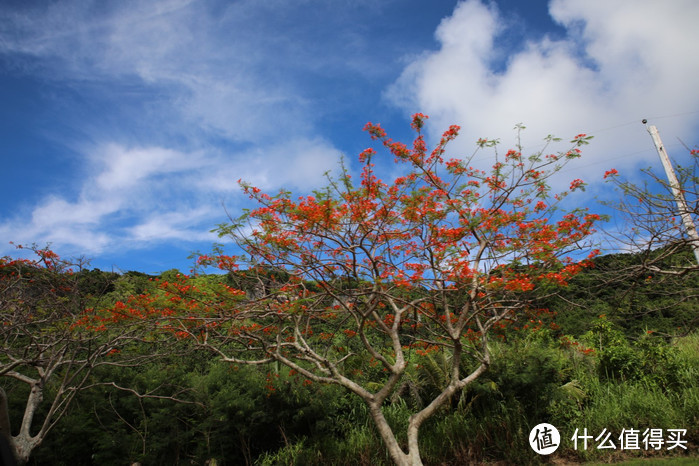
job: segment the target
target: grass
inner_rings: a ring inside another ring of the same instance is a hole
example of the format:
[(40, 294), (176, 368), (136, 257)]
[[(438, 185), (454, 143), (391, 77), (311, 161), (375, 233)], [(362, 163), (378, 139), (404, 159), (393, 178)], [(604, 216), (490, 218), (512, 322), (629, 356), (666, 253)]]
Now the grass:
[[(674, 341), (680, 364), (657, 374), (674, 381), (665, 384), (662, 379), (618, 380), (600, 378), (595, 365), (571, 359), (569, 352), (535, 343), (517, 347), (497, 347), (501, 357), (496, 368), (455, 399), (450, 409), (445, 409), (427, 422), (421, 431), (421, 453), (426, 464), (537, 464), (549, 462), (553, 464), (699, 465), (699, 433), (695, 426), (699, 425), (699, 332)], [(258, 464), (392, 464), (363, 407), (359, 403), (339, 433), (325, 435), (320, 438), (304, 438), (258, 460)], [(628, 427), (642, 431), (646, 428), (668, 429), (685, 428), (688, 451), (667, 451), (619, 450), (618, 433)], [(533, 425), (543, 420), (552, 423), (567, 437), (560, 451), (551, 458), (540, 457), (529, 448), (527, 434)], [(573, 450), (569, 437), (576, 428), (587, 428), (589, 433), (596, 436), (604, 429), (612, 432), (617, 450), (597, 450), (593, 440), (586, 450)], [(402, 433), (413, 408), (404, 399), (385, 406), (385, 414), (390, 423)], [(528, 394), (539, 396), (534, 404)]]
[[(692, 457), (659, 458), (639, 459), (634, 459), (611, 463), (628, 466), (640, 465), (644, 466), (661, 465), (669, 465), (690, 466), (699, 464), (699, 457), (696, 456)], [(610, 463), (597, 462), (583, 463), (588, 466), (598, 466), (610, 464)]]

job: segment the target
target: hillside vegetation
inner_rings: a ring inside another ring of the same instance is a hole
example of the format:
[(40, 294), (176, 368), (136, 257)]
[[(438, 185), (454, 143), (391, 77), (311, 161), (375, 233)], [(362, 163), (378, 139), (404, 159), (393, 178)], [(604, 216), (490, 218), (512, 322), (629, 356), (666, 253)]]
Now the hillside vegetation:
[[(531, 450), (527, 437), (533, 426), (546, 421), (561, 431), (561, 448), (552, 456), (575, 461), (696, 454), (699, 443), (699, 313), (699, 274), (652, 275), (637, 268), (642, 255), (619, 254), (596, 257), (593, 265), (577, 275), (559, 295), (541, 296), (539, 311), (502, 326), (491, 346), (494, 361), (488, 372), (456, 397), (423, 427), (421, 446), (425, 464), (464, 464), (478, 462), (536, 463), (547, 460)], [(91, 374), (92, 380), (115, 382), (80, 392), (67, 413), (33, 455), (29, 464), (206, 464), (336, 464), (390, 464), (390, 460), (370, 420), (365, 403), (337, 387), (314, 383), (282, 366), (248, 366), (225, 363), (203, 352), (183, 352), (132, 367), (102, 365)], [(410, 378), (391, 395), (385, 413), (391, 425), (405, 424), (412, 409), (426, 401), (445, 384), (448, 361), (427, 351), (411, 353)], [(160, 281), (174, 280), (180, 272), (173, 270), (156, 277), (133, 272), (121, 275), (93, 270), (77, 274), (81, 292), (100, 307), (154, 290)], [(643, 431), (647, 429), (686, 429), (686, 448), (659, 448), (620, 449), (618, 437), (624, 428)], [(23, 384), (1, 378), (9, 399), (12, 425), (20, 425), (27, 388)], [(607, 428), (617, 448), (599, 450), (593, 437), (586, 450), (575, 449), (571, 438), (576, 429), (585, 429), (595, 437)], [(202, 282), (221, 282), (245, 288), (245, 272), (197, 277)], [(116, 389), (114, 385), (131, 388), (141, 394), (169, 393), (167, 398), (139, 397), (132, 392)], [(677, 261), (691, 260), (690, 253), (673, 257)]]

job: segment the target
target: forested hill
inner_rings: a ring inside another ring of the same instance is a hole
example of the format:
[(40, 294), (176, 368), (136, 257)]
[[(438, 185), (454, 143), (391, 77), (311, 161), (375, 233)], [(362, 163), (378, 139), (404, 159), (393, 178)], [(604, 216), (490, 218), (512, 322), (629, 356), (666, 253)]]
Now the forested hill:
[[(552, 457), (565, 464), (595, 460), (612, 461), (636, 457), (687, 456), (696, 459), (699, 452), (699, 272), (693, 269), (692, 254), (669, 247), (647, 253), (598, 256), (562, 289), (542, 287), (526, 297), (533, 303), (530, 310), (494, 329), (488, 344), (493, 360), (482, 376), (458, 393), (425, 424), (420, 442), (425, 465), (446, 465), (490, 463), (537, 464), (547, 461), (531, 449), (527, 434), (542, 421), (556, 426), (561, 433), (561, 447)], [(129, 336), (120, 329), (81, 333), (76, 341), (76, 356), (61, 367), (56, 378), (47, 380), (32, 432), (37, 431), (51, 404), (62, 393), (76, 394), (30, 458), (31, 465), (216, 464), (388, 465), (392, 463), (362, 399), (336, 385), (315, 382), (282, 364), (247, 365), (221, 361), (220, 354), (196, 350), (191, 338), (135, 338), (117, 350), (110, 346)], [(269, 282), (260, 284), (261, 274), (244, 271), (204, 275), (183, 282), (180, 271), (170, 270), (154, 276), (132, 271), (119, 274), (92, 269), (70, 274), (62, 286), (77, 283), (78, 292), (64, 294), (35, 267), (18, 264), (11, 273), (23, 272), (25, 288), (6, 288), (6, 298), (15, 291), (32, 314), (40, 307), (61, 309), (71, 294), (85, 298), (78, 303), (98, 310), (129, 302), (135, 306), (165, 283), (216, 287), (222, 283), (254, 295), (257, 287), (286, 281), (283, 271), (270, 269), (264, 276)], [(431, 351), (430, 347), (415, 345), (406, 353), (409, 363), (405, 377), (381, 406), (391, 426), (407, 425), (411, 415), (448, 386), (449, 354)], [(584, 428), (593, 436), (609, 431), (616, 440), (626, 428), (639, 433), (652, 430), (663, 434), (662, 443), (681, 431), (681, 446), (654, 448), (599, 450), (592, 441), (587, 449), (574, 445), (570, 437)], [(22, 381), (34, 376), (50, 354), (41, 347), (41, 354), (27, 363), (24, 378), (6, 376), (17, 370), (13, 365), (0, 380), (0, 386), (7, 394), (11, 432), (17, 433), (31, 399), (30, 386)], [(386, 371), (371, 357), (358, 351), (355, 359), (347, 359), (345, 369), (367, 387), (386, 378)], [(82, 354), (104, 345), (101, 358), (74, 393), (64, 384)], [(30, 316), (23, 324), (35, 340), (51, 337), (62, 346), (64, 326), (46, 325)], [(9, 357), (18, 359), (32, 344), (21, 334), (13, 340), (6, 338)], [(353, 333), (338, 331), (331, 342), (338, 351), (358, 342)], [(385, 339), (377, 338), (376, 345), (391, 351)], [(467, 370), (473, 363), (464, 358), (462, 364)]]
[[(594, 257), (591, 267), (587, 267), (571, 279), (567, 287), (555, 291), (555, 295), (541, 298), (538, 304), (552, 312), (556, 324), (560, 327), (560, 334), (578, 336), (590, 330), (593, 320), (601, 315), (623, 328), (628, 336), (632, 337), (642, 332), (651, 331), (667, 336), (686, 335), (699, 326), (699, 271), (692, 272), (685, 269), (692, 266), (693, 254), (687, 249), (668, 252), (669, 247), (650, 252), (610, 254)], [(172, 279), (182, 272), (175, 269), (169, 270), (159, 275), (149, 275), (134, 270), (121, 274), (93, 269), (80, 272), (80, 282), (83, 294), (106, 297), (112, 300), (126, 299), (128, 296), (147, 292), (154, 287), (156, 279)], [(230, 273), (225, 275), (203, 275), (204, 280), (223, 281), (233, 286), (241, 286), (241, 279)], [(649, 263), (660, 272), (648, 269)]]
[(677, 252), (669, 247), (650, 252), (603, 255), (593, 259), (593, 267), (583, 269), (581, 273), (571, 279), (569, 286), (560, 291), (560, 296), (543, 300), (543, 305), (556, 313), (556, 322), (564, 333), (578, 336), (589, 330), (595, 318), (603, 315), (623, 329), (628, 337), (634, 337), (643, 332), (655, 332), (668, 337), (686, 335), (699, 327), (699, 271), (690, 271), (694, 265), (694, 256), (688, 248)]

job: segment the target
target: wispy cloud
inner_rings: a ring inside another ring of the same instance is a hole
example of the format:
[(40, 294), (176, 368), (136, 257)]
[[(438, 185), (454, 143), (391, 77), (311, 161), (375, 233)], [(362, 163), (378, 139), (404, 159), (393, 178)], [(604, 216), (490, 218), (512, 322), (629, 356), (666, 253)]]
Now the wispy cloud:
[[(259, 23), (268, 7), (260, 8), (255, 2), (215, 3), (172, 0), (156, 2), (134, 1), (108, 5), (97, 2), (69, 2), (0, 13), (0, 53), (24, 67), (21, 72), (82, 89), (92, 89), (95, 99), (106, 104), (105, 112), (117, 116), (86, 122), (81, 131), (93, 142), (69, 141), (84, 160), (86, 171), (73, 180), (75, 197), (59, 191), (40, 200), (35, 206), (4, 219), (0, 226), (3, 236), (19, 242), (33, 241), (80, 247), (88, 254), (96, 254), (108, 247), (131, 247), (167, 240), (197, 241), (213, 239), (208, 230), (225, 215), (221, 203), (238, 205), (237, 179), (244, 179), (274, 191), (281, 186), (306, 190), (321, 182), (323, 173), (336, 167), (340, 152), (328, 141), (314, 134), (311, 114), (298, 93), (298, 83), (284, 81), (283, 74), (267, 69), (277, 56), (280, 67), (299, 67), (288, 54), (272, 48), (277, 40), (264, 36), (271, 24)], [(84, 87), (84, 81), (97, 87)]]
[(94, 149), (84, 157), (94, 161), (93, 171), (84, 177), (77, 199), (52, 194), (32, 208), (28, 217), (24, 211), (0, 225), (3, 236), (19, 242), (46, 242), (83, 248), (85, 253), (100, 253), (105, 247), (126, 246), (133, 247), (145, 242), (176, 240), (195, 242), (216, 239), (208, 231), (226, 215), (221, 203), (237, 208), (240, 201), (237, 181), (241, 179), (273, 191), (284, 185), (307, 191), (321, 183), (324, 172), (335, 167), (339, 154), (331, 145), (321, 140), (299, 139), (285, 144), (256, 149), (242, 154), (224, 154), (219, 151), (190, 153), (156, 147), (127, 148), (114, 143)]

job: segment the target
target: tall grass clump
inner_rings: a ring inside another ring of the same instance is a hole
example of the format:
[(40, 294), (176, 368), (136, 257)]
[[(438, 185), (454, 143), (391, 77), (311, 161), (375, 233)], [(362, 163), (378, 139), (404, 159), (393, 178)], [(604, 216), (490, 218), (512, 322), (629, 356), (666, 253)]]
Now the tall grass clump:
[[(694, 452), (699, 444), (699, 333), (678, 339), (671, 344), (647, 332), (632, 343), (609, 327), (601, 329), (601, 335), (587, 335), (587, 343), (598, 342), (593, 359), (594, 369), (578, 373), (582, 395), (577, 411), (559, 412), (552, 423), (560, 428), (562, 436), (572, 437), (573, 431), (587, 429), (588, 434), (596, 436), (605, 429), (611, 431), (617, 450), (599, 450), (594, 443), (585, 450), (573, 450), (571, 441), (563, 442), (567, 447), (567, 453), (585, 460), (626, 456), (679, 455)], [(687, 451), (677, 447), (673, 451), (646, 449), (642, 444), (639, 450), (620, 450), (618, 439), (622, 429), (637, 429), (641, 433), (650, 428), (659, 429), (686, 429)]]

